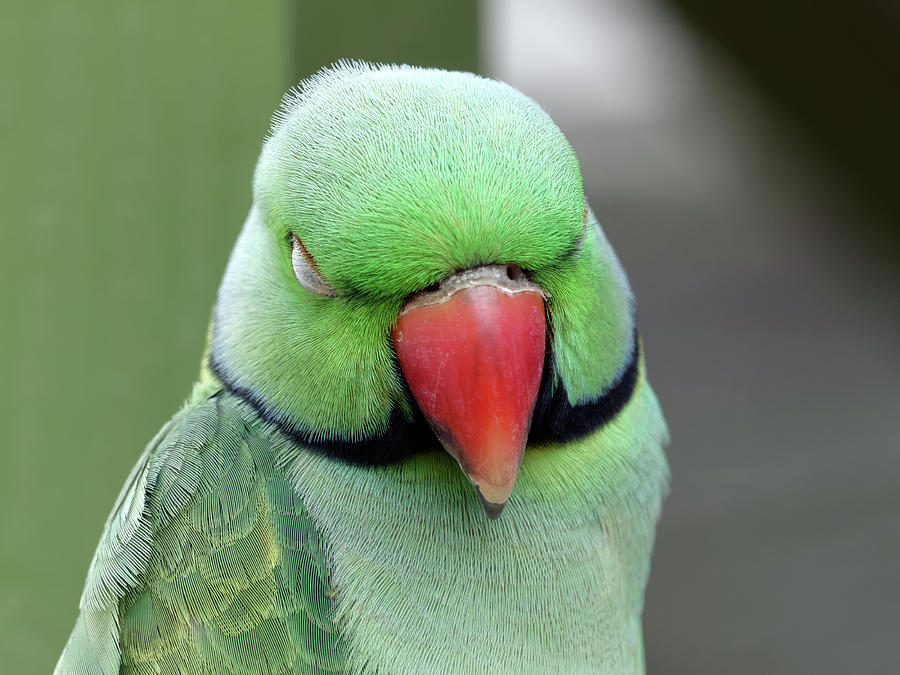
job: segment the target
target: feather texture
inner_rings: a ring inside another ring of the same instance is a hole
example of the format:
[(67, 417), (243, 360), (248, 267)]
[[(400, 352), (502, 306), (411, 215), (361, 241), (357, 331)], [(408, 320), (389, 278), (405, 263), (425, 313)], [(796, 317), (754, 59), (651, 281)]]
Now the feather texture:
[(315, 454), (291, 451), (286, 458), (291, 478), (327, 542), (334, 586), (341, 599), (336, 617), (349, 638), (349, 668), (356, 673), (408, 674), (425, 673), (483, 674), (602, 673), (621, 675), (644, 672), (640, 619), (655, 525), (669, 475), (662, 452), (665, 429), (655, 397), (643, 378), (629, 404), (611, 424), (579, 442), (527, 450), (516, 487), (501, 518), (488, 522), (470, 486), (450, 457), (436, 452), (385, 468), (349, 468)]
[(57, 673), (331, 673), (345, 670), (347, 647), (334, 625), (332, 597), (322, 541), (300, 498), (283, 473), (275, 468), (272, 433), (241, 411), (230, 396), (216, 394), (187, 408), (161, 430), (133, 471), (109, 519), (89, 572), (76, 626), (56, 669)]

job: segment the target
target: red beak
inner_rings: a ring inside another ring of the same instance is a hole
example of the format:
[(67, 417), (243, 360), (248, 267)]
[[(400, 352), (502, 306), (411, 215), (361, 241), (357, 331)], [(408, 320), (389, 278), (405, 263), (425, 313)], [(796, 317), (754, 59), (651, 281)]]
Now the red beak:
[(403, 305), (392, 333), (397, 357), (412, 394), (436, 435), (475, 486), (489, 518), (497, 518), (512, 491), (519, 468), (542, 375), (545, 346), (544, 296), (540, 288), (526, 279), (516, 266), (490, 265), (467, 270), (445, 279), (436, 291), (419, 293)]

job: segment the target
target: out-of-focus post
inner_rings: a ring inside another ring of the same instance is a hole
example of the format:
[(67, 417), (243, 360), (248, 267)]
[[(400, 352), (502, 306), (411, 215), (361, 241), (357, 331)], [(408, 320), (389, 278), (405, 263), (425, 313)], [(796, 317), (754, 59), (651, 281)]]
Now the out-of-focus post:
[(290, 0), (290, 45), (291, 71), (294, 81), (307, 76), (319, 68), (340, 59), (361, 59), (370, 61), (440, 67), (449, 69), (479, 71), (478, 42), (478, 3), (474, 0), (433, 0), (426, 2), (415, 0), (386, 0), (375, 3), (362, 0)]

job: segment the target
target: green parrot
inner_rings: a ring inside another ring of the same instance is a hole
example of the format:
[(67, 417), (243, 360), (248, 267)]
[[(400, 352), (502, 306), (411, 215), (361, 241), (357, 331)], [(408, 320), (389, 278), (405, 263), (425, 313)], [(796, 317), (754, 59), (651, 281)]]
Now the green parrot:
[(55, 672), (62, 673), (643, 673), (641, 614), (655, 527), (668, 482), (666, 423), (646, 378), (632, 295), (624, 273), (584, 197), (578, 159), (562, 133), (535, 102), (505, 84), (462, 72), (341, 62), (318, 73), (286, 96), (256, 164), (253, 203), (218, 292), (199, 379), (184, 406), (151, 441), (117, 499), (89, 569), (78, 618)]

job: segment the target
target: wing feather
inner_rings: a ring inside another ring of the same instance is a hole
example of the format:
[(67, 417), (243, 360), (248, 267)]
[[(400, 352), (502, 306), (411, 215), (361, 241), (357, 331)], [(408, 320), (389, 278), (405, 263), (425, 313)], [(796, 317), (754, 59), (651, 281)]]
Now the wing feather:
[(155, 437), (129, 477), (108, 520), (89, 571), (76, 625), (58, 664), (56, 673), (125, 673), (162, 675), (168, 673), (330, 673), (346, 671), (346, 643), (332, 620), (333, 609), (323, 543), (299, 496), (273, 462), (271, 440), (254, 420), (247, 420), (228, 395), (215, 395), (182, 411)]

